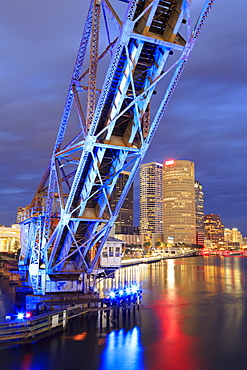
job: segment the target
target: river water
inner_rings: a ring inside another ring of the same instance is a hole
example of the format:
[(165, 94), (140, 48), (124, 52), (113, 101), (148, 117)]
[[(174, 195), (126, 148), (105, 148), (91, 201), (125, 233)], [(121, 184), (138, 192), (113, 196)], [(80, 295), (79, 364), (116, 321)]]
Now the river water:
[(213, 256), (215, 257), (197, 257), (168, 260), (153, 264), (145, 264), (121, 269), (114, 280), (109, 280), (102, 284), (98, 289), (107, 291), (114, 286), (123, 285), (125, 280), (137, 281), (143, 291), (142, 307), (135, 314), (131, 313), (118, 327), (111, 326), (100, 329), (97, 318), (85, 319), (79, 318), (70, 323), (66, 332), (25, 347), (0, 350), (0, 370), (111, 370), (171, 370), (175, 369), (188, 370), (235, 370), (247, 368), (247, 258)]

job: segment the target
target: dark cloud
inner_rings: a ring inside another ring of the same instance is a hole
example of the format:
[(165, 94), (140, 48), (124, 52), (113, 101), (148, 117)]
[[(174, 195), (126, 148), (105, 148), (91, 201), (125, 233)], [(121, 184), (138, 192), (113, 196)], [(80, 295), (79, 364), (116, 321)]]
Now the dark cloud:
[[(196, 176), (203, 185), (205, 193), (205, 212), (220, 214), (223, 222), (228, 227), (237, 227), (247, 236), (246, 214), (246, 187), (247, 183), (246, 166), (247, 151), (246, 147), (247, 87), (247, 45), (245, 37), (246, 31), (247, 2), (243, 0), (216, 1), (190, 57), (184, 72), (144, 161), (153, 161), (162, 162), (168, 158), (187, 159), (195, 162)], [(1, 61), (0, 78), (1, 83), (0, 96), (0, 146), (1, 164), (0, 207), (0, 223), (7, 225), (15, 222), (16, 208), (30, 202), (50, 158), (58, 129), (77, 51), (84, 25), (88, 0), (52, 1), (10, 0), (0, 2)], [(192, 5), (196, 7), (202, 4), (202, 0), (194, 0)], [(126, 4), (116, 1), (117, 6), (124, 8)], [(138, 178), (135, 183), (136, 195), (138, 192)]]

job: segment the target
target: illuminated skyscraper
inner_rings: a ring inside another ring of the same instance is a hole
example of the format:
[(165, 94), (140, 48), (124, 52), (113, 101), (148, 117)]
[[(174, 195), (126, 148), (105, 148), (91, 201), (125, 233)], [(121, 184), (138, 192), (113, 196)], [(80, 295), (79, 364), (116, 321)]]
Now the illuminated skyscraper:
[(163, 234), (163, 223), (162, 188), (162, 170), (163, 166), (159, 163), (153, 162), (152, 163), (142, 164), (140, 167), (140, 231), (141, 235), (156, 234), (157, 236)]
[(164, 163), (163, 170), (163, 194), (164, 216), (164, 242), (166, 243), (170, 242), (177, 243), (194, 244), (196, 240), (195, 202), (195, 194), (194, 183), (195, 179), (194, 172), (194, 163), (186, 160), (169, 160)]
[(202, 186), (198, 180), (196, 180), (195, 183), (195, 205), (196, 225), (196, 243), (200, 245), (204, 245), (204, 195)]
[(204, 217), (204, 221), (205, 235), (207, 240), (211, 241), (211, 244), (213, 248), (218, 248), (223, 246), (224, 244), (224, 226), (222, 223), (219, 215), (209, 214), (211, 215), (205, 215)]
[[(120, 210), (117, 218), (115, 224), (115, 234), (133, 234), (133, 183)], [(111, 200), (111, 204), (114, 210), (118, 201), (128, 179), (130, 173), (126, 171), (122, 171), (118, 178), (117, 182), (112, 193)]]

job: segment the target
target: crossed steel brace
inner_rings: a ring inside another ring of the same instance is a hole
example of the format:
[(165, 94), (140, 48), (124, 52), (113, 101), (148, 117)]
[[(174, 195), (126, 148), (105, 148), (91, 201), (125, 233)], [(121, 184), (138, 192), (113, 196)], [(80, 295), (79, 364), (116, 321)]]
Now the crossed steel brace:
[[(42, 213), (29, 213), (28, 217), (22, 217), (22, 246), (19, 264), (21, 270), (29, 271), (29, 278), (35, 294), (45, 293), (45, 275), (53, 276), (78, 275), (91, 273), (96, 267), (99, 256), (135, 176), (177, 84), (196, 40), (214, 2), (206, 1), (196, 24), (192, 30), (191, 26), (190, 13), (192, 5), (190, 0), (131, 0), (126, 3), (126, 13), (122, 16), (118, 12), (117, 1), (101, 0), (91, 0), (90, 5), (56, 141), (50, 163), (47, 168), (30, 206), (30, 210), (39, 207), (43, 209)], [(111, 195), (120, 175), (125, 170), (131, 172), (116, 206), (111, 207)], [(99, 47), (103, 42), (107, 43), (104, 51), (100, 55)], [(102, 75), (106, 63), (110, 64), (103, 80)], [(105, 58), (110, 58), (110, 62), (104, 62)]]

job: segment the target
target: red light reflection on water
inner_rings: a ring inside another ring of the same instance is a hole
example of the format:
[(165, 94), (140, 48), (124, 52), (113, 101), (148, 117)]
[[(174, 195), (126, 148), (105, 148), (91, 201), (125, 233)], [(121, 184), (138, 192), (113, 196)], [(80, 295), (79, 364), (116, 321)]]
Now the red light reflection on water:
[(33, 357), (32, 354), (28, 353), (26, 353), (23, 355), (23, 359), (21, 365), (21, 370), (30, 370), (32, 365), (32, 361)]
[(177, 369), (188, 370), (195, 370), (202, 369), (202, 365), (198, 357), (196, 349), (199, 338), (194, 337), (185, 333), (186, 310), (190, 305), (189, 301), (180, 296), (176, 290), (175, 279), (174, 261), (170, 261), (167, 264), (167, 290), (161, 295), (159, 300), (157, 300), (149, 307), (151, 310), (155, 318), (155, 324), (157, 327), (156, 337), (149, 346), (145, 346), (145, 355), (147, 364), (151, 366), (152, 370), (173, 370)]
[(87, 332), (84, 332), (73, 336), (72, 339), (77, 341), (84, 340), (86, 338), (87, 334)]
[(146, 349), (147, 360), (150, 355), (150, 363), (152, 366), (152, 370), (171, 369), (181, 369), (185, 370), (200, 369), (201, 365), (195, 351), (196, 345), (196, 338), (188, 335), (183, 330), (183, 324), (185, 317), (183, 313), (185, 309), (186, 304), (177, 298), (176, 297), (176, 302), (167, 302), (167, 296), (163, 297), (165, 304), (159, 301), (157, 302), (151, 307), (153, 312), (155, 312), (156, 318), (159, 322), (156, 340)]

